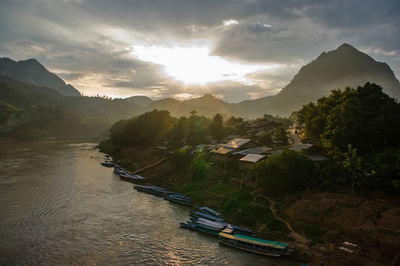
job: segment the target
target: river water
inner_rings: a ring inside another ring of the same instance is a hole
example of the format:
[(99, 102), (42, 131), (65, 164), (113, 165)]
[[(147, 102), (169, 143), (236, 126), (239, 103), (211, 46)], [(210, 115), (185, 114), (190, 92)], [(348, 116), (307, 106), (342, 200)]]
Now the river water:
[(299, 265), (299, 263), (283, 258), (270, 258), (233, 249), (219, 245), (216, 238), (179, 228), (179, 223), (188, 219), (188, 208), (172, 204), (160, 198), (132, 190), (132, 184), (122, 181), (108, 168), (102, 167), (103, 155), (92, 147), (96, 144), (86, 143), (72, 143), (65, 141), (48, 140), (38, 142), (20, 143), (0, 142), (0, 264), (5, 265), (165, 265), (183, 264), (250, 265)]

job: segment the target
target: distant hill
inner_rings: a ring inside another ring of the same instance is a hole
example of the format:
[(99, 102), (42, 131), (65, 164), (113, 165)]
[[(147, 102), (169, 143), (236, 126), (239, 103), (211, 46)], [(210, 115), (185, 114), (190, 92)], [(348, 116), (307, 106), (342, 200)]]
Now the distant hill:
[(66, 84), (63, 80), (53, 73), (49, 72), (46, 68), (35, 59), (30, 59), (17, 62), (11, 59), (7, 58), (0, 58), (0, 75), (7, 76), (19, 81), (33, 85), (41, 87), (46, 87), (51, 88), (57, 91), (63, 95), (70, 96), (81, 96), (80, 92), (70, 84)]
[(18, 81), (9, 77), (0, 75), (0, 101), (7, 103), (20, 108), (23, 108), (27, 106), (35, 106), (39, 105), (48, 106), (55, 106), (64, 110), (75, 114), (80, 117), (85, 118), (105, 120), (112, 122), (121, 119), (128, 118), (143, 113), (144, 108), (123, 99), (110, 99), (99, 97), (93, 97), (81, 96), (77, 97), (73, 96), (65, 96), (54, 90), (46, 87), (41, 87)]
[(152, 102), (148, 107), (148, 110), (158, 109), (159, 110), (166, 110), (170, 111), (171, 115), (176, 116), (188, 116), (191, 111), (195, 110), (199, 115), (212, 116), (218, 113), (222, 114), (229, 115), (233, 113), (233, 105), (222, 101), (210, 94), (206, 94), (202, 96), (183, 101), (179, 101), (175, 99), (169, 98), (164, 99)]
[(138, 95), (140, 96), (134, 96), (127, 98), (124, 99), (125, 101), (136, 104), (137, 106), (146, 107), (153, 101), (152, 99), (146, 96), (142, 96)]
[(364, 85), (366, 82), (375, 83), (383, 87), (383, 92), (394, 98), (400, 99), (400, 85), (393, 72), (387, 64), (375, 61), (373, 58), (359, 51), (349, 44), (343, 44), (335, 50), (326, 53), (324, 52), (316, 59), (300, 69), (291, 82), (276, 95), (242, 102), (237, 105), (237, 109), (238, 113), (250, 117), (259, 116), (264, 113), (287, 116), (292, 112), (298, 109), (303, 105), (309, 102), (314, 101), (323, 96), (328, 96), (331, 90), (336, 89), (342, 89), (348, 86), (355, 87)]
[[(265, 114), (277, 115), (288, 117), (291, 113), (300, 109), (303, 105), (329, 94), (332, 89), (343, 89), (348, 86), (353, 87), (362, 86), (368, 82), (380, 85), (385, 93), (392, 97), (400, 99), (400, 85), (393, 72), (388, 65), (377, 61), (348, 44), (343, 44), (335, 50), (322, 54), (310, 63), (302, 67), (289, 84), (280, 91), (277, 95), (265, 97), (253, 100), (248, 100), (235, 104), (223, 102), (210, 94), (206, 94), (200, 97), (182, 101), (170, 98), (155, 101), (145, 96), (135, 96), (124, 99), (109, 100), (98, 97), (66, 97), (65, 95), (80, 96), (79, 92), (71, 86), (65, 84), (63, 80), (48, 71), (38, 62), (34, 59), (16, 62), (7, 58), (0, 59), (0, 80), (9, 85), (16, 81), (25, 83), (22, 85), (7, 87), (1, 94), (0, 100), (10, 104), (15, 104), (15, 100), (19, 97), (25, 101), (32, 101), (31, 95), (36, 93), (34, 99), (41, 103), (45, 102), (50, 103), (49, 96), (56, 103), (83, 116), (109, 119), (114, 120), (130, 117), (154, 109), (167, 110), (174, 116), (189, 116), (191, 111), (196, 110), (199, 115), (212, 116), (219, 113), (226, 117), (231, 115), (252, 118), (261, 117)], [(40, 99), (39, 94), (46, 95), (45, 99)], [(4, 80), (5, 76), (13, 78), (13, 80)]]
[(393, 72), (387, 64), (375, 61), (373, 58), (359, 51), (349, 44), (343, 44), (335, 50), (328, 52), (324, 52), (317, 58), (308, 64), (302, 67), (289, 84), (280, 91), (277, 95), (265, 97), (253, 100), (247, 100), (236, 104), (226, 103), (216, 98), (210, 94), (184, 101), (180, 101), (169, 98), (156, 101), (149, 104), (147, 110), (157, 109), (170, 111), (172, 115), (177, 116), (188, 115), (190, 111), (195, 110), (202, 115), (211, 116), (217, 113), (223, 114), (227, 116), (231, 115), (252, 118), (260, 117), (266, 114), (278, 115), (287, 117), (293, 112), (301, 108), (303, 105), (316, 100), (324, 96), (328, 96), (333, 89), (343, 89), (348, 86), (353, 87), (362, 86), (367, 82), (379, 84), (383, 88), (383, 92), (394, 98), (400, 99), (400, 85)]

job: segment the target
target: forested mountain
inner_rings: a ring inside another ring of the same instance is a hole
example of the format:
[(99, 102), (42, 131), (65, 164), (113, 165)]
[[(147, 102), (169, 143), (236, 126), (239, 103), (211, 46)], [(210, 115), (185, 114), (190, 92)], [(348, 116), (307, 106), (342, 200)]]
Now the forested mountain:
[(18, 81), (24, 82), (29, 84), (41, 87), (46, 87), (51, 88), (57, 91), (63, 95), (72, 96), (81, 96), (80, 92), (71, 85), (70, 84), (66, 84), (63, 80), (53, 73), (49, 72), (46, 68), (35, 59), (30, 59), (17, 62), (11, 59), (7, 58), (0, 58), (0, 75), (7, 76), (12, 78)]
[(107, 129), (111, 124), (117, 120), (137, 115), (142, 112), (142, 107), (121, 99), (110, 99), (98, 97), (70, 96), (65, 96), (53, 89), (45, 87), (41, 87), (18, 81), (9, 77), (4, 76), (0, 76), (0, 135), (6, 135), (23, 138), (32, 137), (39, 137), (57, 135), (72, 137), (73, 136), (96, 135)]
[(7, 123), (9, 117), (22, 110), (30, 110), (34, 107), (46, 107), (42, 111), (53, 108), (80, 118), (101, 121), (104, 125), (108, 125), (117, 120), (127, 118), (156, 109), (169, 111), (173, 116), (189, 116), (194, 109), (198, 115), (213, 116), (218, 113), (226, 117), (232, 116), (250, 118), (260, 117), (266, 114), (288, 116), (306, 104), (324, 96), (328, 96), (333, 89), (361, 86), (368, 82), (377, 84), (383, 87), (383, 92), (394, 98), (400, 99), (400, 85), (393, 72), (387, 64), (378, 62), (348, 44), (344, 44), (335, 50), (321, 54), (317, 59), (302, 67), (289, 84), (276, 95), (253, 100), (248, 100), (237, 104), (227, 103), (208, 93), (200, 97), (182, 101), (170, 98), (155, 101), (145, 96), (135, 96), (124, 99), (111, 99), (99, 97), (83, 97), (77, 90), (49, 71), (42, 65), (34, 59), (16, 62), (7, 58), (0, 59), (0, 97), (2, 113), (2, 124)]
[(335, 50), (326, 53), (324, 52), (316, 59), (300, 69), (291, 82), (276, 95), (239, 103), (237, 111), (245, 116), (253, 117), (265, 113), (284, 116), (289, 116), (293, 111), (298, 109), (303, 105), (311, 101), (315, 101), (322, 96), (328, 96), (333, 89), (344, 88), (348, 86), (353, 87), (361, 86), (368, 82), (377, 84), (383, 87), (383, 92), (394, 98), (400, 99), (400, 85), (393, 72), (387, 64), (375, 61), (373, 58), (359, 51), (349, 44), (343, 44)]
[(133, 103), (139, 106), (146, 107), (151, 103), (154, 101), (150, 98), (146, 96), (142, 96), (138, 95), (139, 96), (134, 96), (127, 98), (123, 99), (126, 100), (128, 102)]

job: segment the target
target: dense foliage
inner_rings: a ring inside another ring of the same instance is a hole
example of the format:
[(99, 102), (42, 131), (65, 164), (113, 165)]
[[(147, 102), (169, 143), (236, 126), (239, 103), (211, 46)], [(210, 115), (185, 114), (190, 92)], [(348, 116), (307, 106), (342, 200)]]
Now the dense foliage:
[(311, 103), (304, 106), (298, 113), (298, 121), (304, 124), (305, 136), (312, 139), (327, 151), (337, 167), (335, 171), (338, 175), (334, 179), (326, 173), (329, 180), (351, 185), (353, 190), (358, 188), (395, 190), (400, 176), (400, 159), (399, 155), (400, 141), (398, 136), (400, 131), (400, 104), (382, 92), (382, 88), (375, 84), (368, 83), (355, 89), (347, 88), (343, 91), (333, 90), (330, 96), (319, 99), (317, 104)]
[[(231, 117), (224, 121), (221, 115), (217, 114), (211, 119), (207, 117), (197, 115), (197, 111), (192, 111), (189, 117), (184, 117), (176, 118), (171, 116), (168, 111), (154, 110), (133, 118), (116, 122), (110, 129), (110, 139), (114, 146), (118, 146), (120, 148), (136, 146), (167, 145), (169, 149), (173, 150), (188, 145), (193, 147), (197, 145), (209, 143), (213, 140), (219, 142), (228, 135), (233, 134), (243, 134), (246, 130), (246, 123), (251, 123), (251, 121), (246, 121), (241, 118)], [(287, 137), (284, 128), (278, 127), (274, 133), (274, 137), (285, 143), (287, 142)], [(265, 142), (272, 145), (272, 136), (269, 135), (269, 140)]]
[(357, 149), (359, 153), (366, 153), (374, 151), (379, 151), (391, 147), (398, 147), (400, 143), (398, 136), (400, 128), (400, 104), (382, 92), (382, 88), (375, 84), (366, 83), (365, 86), (354, 89), (347, 88), (342, 91), (338, 90), (334, 90), (329, 97), (324, 97), (318, 100), (317, 104), (310, 103), (301, 109), (298, 116), (299, 122), (304, 123), (306, 136), (318, 141), (324, 146), (328, 148), (337, 148), (344, 153), (347, 149), (347, 145), (350, 144)]
[(274, 196), (281, 196), (299, 192), (314, 185), (316, 180), (315, 177), (315, 170), (313, 162), (305, 156), (295, 151), (288, 150), (277, 155), (268, 157), (267, 160), (258, 163), (253, 167), (258, 176), (259, 181), (258, 182), (264, 193)]
[(21, 82), (8, 77), (0, 76), (0, 135), (20, 139), (28, 139), (52, 136), (69, 137), (90, 139), (102, 133), (110, 126), (112, 121), (122, 117), (129, 117), (140, 109), (137, 106), (121, 99), (116, 99), (112, 100), (100, 97), (64, 96), (52, 88), (41, 87)]

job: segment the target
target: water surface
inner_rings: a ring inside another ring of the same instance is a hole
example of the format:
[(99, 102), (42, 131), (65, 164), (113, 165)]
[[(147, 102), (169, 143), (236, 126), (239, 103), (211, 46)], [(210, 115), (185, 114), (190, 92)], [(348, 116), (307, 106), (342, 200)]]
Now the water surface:
[(39, 264), (44, 265), (153, 265), (178, 264), (273, 265), (299, 265), (299, 263), (283, 258), (270, 258), (233, 249), (219, 245), (216, 238), (179, 228), (179, 223), (188, 219), (188, 208), (172, 204), (160, 198), (138, 192), (132, 188), (132, 184), (122, 181), (108, 168), (102, 167), (103, 155), (92, 147), (96, 144), (86, 143), (75, 144), (64, 141), (49, 140), (45, 141), (25, 143), (0, 143), (0, 260), (3, 265)]

